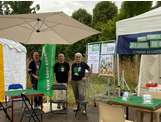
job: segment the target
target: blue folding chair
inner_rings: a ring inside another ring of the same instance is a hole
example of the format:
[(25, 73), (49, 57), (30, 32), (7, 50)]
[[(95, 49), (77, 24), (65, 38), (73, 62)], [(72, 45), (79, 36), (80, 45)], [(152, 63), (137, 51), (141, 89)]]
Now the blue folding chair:
[(12, 90), (23, 89), (23, 86), (20, 84), (11, 84), (8, 86), (8, 90)]
[[(10, 84), (8, 87), (9, 92), (11, 90), (19, 90), (17, 89), (23, 90), (23, 88), (22, 84)], [(14, 98), (13, 101), (24, 101), (21, 99), (23, 98)], [(22, 103), (22, 108), (23, 106), (23, 102)]]

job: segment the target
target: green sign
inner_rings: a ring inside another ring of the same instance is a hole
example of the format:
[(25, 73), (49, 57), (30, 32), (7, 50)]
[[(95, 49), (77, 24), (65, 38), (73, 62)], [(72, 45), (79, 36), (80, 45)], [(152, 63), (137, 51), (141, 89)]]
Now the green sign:
[(39, 76), (38, 89), (46, 95), (49, 96), (53, 96), (53, 92), (52, 87), (54, 83), (54, 76), (53, 67), (55, 63), (55, 55), (56, 45), (50, 45), (46, 44), (45, 46), (44, 44), (42, 51), (41, 64), (39, 72)]
[(149, 48), (149, 46), (148, 42), (131, 42), (130, 44), (130, 48), (136, 48), (134, 49), (141, 48)]
[(130, 48), (133, 49), (150, 49), (161, 48), (161, 34), (149, 34), (149, 35), (138, 37), (137, 36), (137, 41), (131, 42), (130, 43)]

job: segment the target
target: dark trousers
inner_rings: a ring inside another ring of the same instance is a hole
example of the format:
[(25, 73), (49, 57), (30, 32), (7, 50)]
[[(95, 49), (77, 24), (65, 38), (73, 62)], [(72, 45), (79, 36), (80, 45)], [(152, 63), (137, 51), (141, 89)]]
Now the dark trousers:
[[(42, 97), (38, 96), (37, 96), (35, 97), (34, 98), (34, 106), (37, 107), (41, 105)], [(38, 81), (36, 80), (32, 80), (32, 88), (35, 90), (39, 89), (38, 88)]]

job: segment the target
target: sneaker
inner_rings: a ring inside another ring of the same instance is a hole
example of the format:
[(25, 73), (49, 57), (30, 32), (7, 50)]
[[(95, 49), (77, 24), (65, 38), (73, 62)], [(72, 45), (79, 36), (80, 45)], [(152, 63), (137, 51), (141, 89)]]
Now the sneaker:
[(87, 113), (84, 109), (82, 112), (82, 114), (86, 114)]

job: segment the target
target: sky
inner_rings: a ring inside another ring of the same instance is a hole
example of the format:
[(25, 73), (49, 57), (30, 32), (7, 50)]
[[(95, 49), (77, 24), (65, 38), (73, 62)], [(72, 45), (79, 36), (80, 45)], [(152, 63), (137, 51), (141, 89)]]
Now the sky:
[[(89, 1), (68, 1), (58, 0), (60, 1), (56, 0), (57, 1), (53, 0), (37, 0), (33, 3), (35, 4), (33, 5), (38, 4), (40, 5), (40, 10), (38, 12), (42, 13), (43, 12), (51, 12), (62, 11), (68, 15), (71, 16), (73, 12), (79, 9), (79, 8), (83, 8), (87, 10), (87, 13), (88, 11), (91, 15), (93, 10), (93, 9), (95, 6), (99, 1), (87, 0)], [(120, 8), (121, 4), (121, 1), (114, 1), (118, 8)]]

